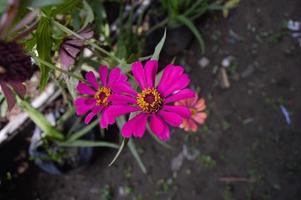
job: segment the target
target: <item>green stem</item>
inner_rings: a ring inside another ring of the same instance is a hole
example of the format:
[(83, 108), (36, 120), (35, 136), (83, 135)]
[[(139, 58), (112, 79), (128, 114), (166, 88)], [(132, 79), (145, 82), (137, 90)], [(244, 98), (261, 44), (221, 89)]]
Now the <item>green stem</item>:
[(31, 55), (32, 58), (38, 62), (45, 65), (46, 66), (50, 68), (58, 71), (62, 73), (66, 74), (79, 80), (83, 82), (86, 82), (86, 80), (81, 77), (74, 74), (68, 71), (62, 69), (52, 64), (47, 62), (48, 61), (45, 61), (34, 55)]
[(85, 39), (85, 38), (73, 31), (69, 29), (65, 26), (54, 20), (53, 19), (53, 24), (54, 24), (63, 31), (69, 34), (73, 35), (78, 38), (82, 40), (85, 40), (86, 43), (103, 53), (119, 63), (123, 63), (123, 61), (112, 54), (104, 49), (97, 45), (93, 42)]
[(105, 147), (117, 149), (119, 148), (119, 146), (113, 143), (107, 142), (92, 141), (86, 140), (75, 140), (77, 141), (65, 142), (57, 143), (61, 146), (68, 147)]
[(71, 142), (76, 140), (82, 137), (89, 132), (98, 124), (99, 124), (99, 122), (97, 119), (95, 120), (90, 124), (84, 128), (77, 132), (71, 135), (69, 139), (68, 138), (68, 142)]

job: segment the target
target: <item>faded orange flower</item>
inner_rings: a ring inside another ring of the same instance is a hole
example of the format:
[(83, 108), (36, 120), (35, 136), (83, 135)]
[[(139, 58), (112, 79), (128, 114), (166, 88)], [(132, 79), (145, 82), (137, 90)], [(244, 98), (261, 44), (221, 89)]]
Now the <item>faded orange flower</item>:
[(207, 117), (207, 113), (204, 111), (206, 107), (205, 100), (202, 98), (198, 99), (198, 97), (196, 94), (195, 98), (192, 98), (179, 101), (174, 104), (176, 105), (185, 106), (189, 108), (191, 112), (191, 117), (187, 118), (184, 118), (182, 124), (179, 126), (182, 128), (186, 131), (189, 131), (196, 132), (198, 128), (198, 124), (203, 124), (205, 121)]

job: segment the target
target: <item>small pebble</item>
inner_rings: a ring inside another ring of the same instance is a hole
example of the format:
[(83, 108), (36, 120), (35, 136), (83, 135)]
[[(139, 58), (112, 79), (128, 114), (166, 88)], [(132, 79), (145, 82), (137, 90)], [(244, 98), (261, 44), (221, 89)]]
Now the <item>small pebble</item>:
[(209, 65), (210, 61), (208, 58), (204, 57), (202, 57), (198, 62), (199, 65), (203, 68), (207, 67)]

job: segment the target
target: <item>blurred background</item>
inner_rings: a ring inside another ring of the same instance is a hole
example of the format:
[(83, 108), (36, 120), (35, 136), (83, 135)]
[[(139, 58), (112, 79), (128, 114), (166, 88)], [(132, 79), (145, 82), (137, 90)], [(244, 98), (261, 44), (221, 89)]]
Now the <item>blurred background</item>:
[[(166, 40), (160, 56), (160, 69), (172, 62), (185, 67), (192, 80), (193, 87), (206, 102), (208, 116), (205, 123), (198, 127), (197, 132), (187, 133), (181, 129), (173, 130), (170, 139), (167, 143), (171, 148), (159, 144), (148, 134), (134, 142), (143, 164), (137, 162), (129, 148), (123, 151), (112, 167), (108, 166), (115, 154), (115, 149), (99, 147), (92, 149), (81, 149), (86, 157), (80, 167), (64, 169), (56, 173), (47, 163), (40, 164), (35, 162), (36, 151), (32, 153), (33, 134), (38, 131), (31, 119), (22, 119), (20, 108), (15, 108), (8, 113), (3, 94), (0, 98), (1, 106), (0, 131), (0, 199), (65, 200), (113, 200), (117, 199), (148, 200), (160, 199), (165, 200), (200, 200), (295, 200), (301, 198), (301, 80), (301, 1), (297, 0), (216, 0), (206, 0), (120, 1), (92, 0), (80, 1), (72, 8), (72, 1), (25, 1), (19, 5), (20, 15), (16, 16), (17, 21), (35, 9), (46, 12), (60, 8), (52, 17), (73, 30), (80, 30), (82, 24), (89, 25), (93, 31), (95, 41), (99, 41), (103, 48), (129, 63), (140, 57), (150, 55), (166, 30)], [(52, 101), (41, 100), (41, 109), (45, 115), (61, 115), (68, 111), (68, 99), (63, 92), (53, 95), (59, 86), (48, 87), (54, 84), (51, 78), (46, 89)], [(97, 66), (102, 62), (112, 65), (117, 64), (108, 58), (98, 59), (91, 59), (91, 50), (85, 47), (74, 65)], [(64, 39), (59, 30), (53, 28), (52, 36), (51, 61), (55, 63), (61, 43)], [(36, 65), (34, 74), (27, 85), (30, 100), (40, 94), (38, 79), (40, 75)], [(35, 45), (47, 40), (47, 35), (41, 40), (36, 40), (34, 36), (21, 39), (20, 43), (24, 45), (26, 52), (31, 52)], [(119, 130), (112, 125), (104, 134), (101, 140), (118, 143)], [(9, 2), (1, 1), (2, 15), (6, 13)], [(63, 125), (69, 127), (75, 123), (72, 118)], [(10, 122), (10, 129), (6, 128)]]

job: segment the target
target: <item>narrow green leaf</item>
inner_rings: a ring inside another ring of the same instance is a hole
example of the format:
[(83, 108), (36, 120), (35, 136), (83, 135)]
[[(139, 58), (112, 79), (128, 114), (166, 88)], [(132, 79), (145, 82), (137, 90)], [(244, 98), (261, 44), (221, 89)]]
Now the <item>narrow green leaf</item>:
[[(51, 58), (52, 38), (52, 33), (51, 24), (48, 18), (44, 17), (42, 17), (38, 25), (36, 34), (37, 40), (37, 48), (38, 54), (40, 59), (49, 62), (51, 62)], [(40, 64), (39, 66), (41, 71), (40, 86), (40, 90), (44, 89), (48, 82), (49, 76), (49, 68), (45, 65), (41, 63)]]
[(0, 14), (2, 14), (2, 13), (7, 7), (8, 1), (6, 0), (0, 0)]
[(52, 9), (51, 15), (54, 16), (58, 14), (61, 14), (70, 13), (75, 10), (78, 6), (79, 4), (80, 6), (80, 0), (65, 0), (62, 4), (58, 5), (53, 11)]
[(118, 151), (111, 162), (110, 162), (109, 166), (112, 166), (119, 156), (124, 148), (127, 144), (129, 140), (128, 138), (123, 138), (121, 145), (119, 147)]
[(200, 33), (195, 26), (192, 21), (185, 17), (186, 16), (180, 15), (178, 17), (177, 15), (177, 20), (187, 26), (195, 36), (200, 46), (200, 47), (202, 54), (204, 53), (205, 49), (205, 47), (204, 42)]
[(1, 118), (4, 117), (2, 118), (6, 117), (7, 112), (8, 108), (7, 101), (3, 101), (2, 103), (1, 101), (0, 110), (0, 116)]
[(119, 146), (113, 143), (107, 142), (103, 142), (84, 140), (75, 140), (77, 141), (65, 142), (59, 143), (60, 146), (71, 147), (107, 147), (111, 148), (118, 149)]
[(90, 5), (84, 0), (83, 2), (85, 13), (86, 11), (86, 16), (83, 27), (86, 27), (88, 24), (93, 22), (94, 18), (94, 14), (92, 9)]
[(29, 116), (36, 125), (42, 130), (45, 135), (46, 136), (47, 136), (54, 139), (63, 140), (64, 138), (63, 134), (59, 132), (56, 128), (51, 125), (49, 121), (45, 118), (43, 114), (33, 107), (32, 108), (31, 104), (17, 96), (17, 103)]
[(71, 142), (76, 140), (80, 138), (90, 131), (98, 124), (99, 124), (99, 122), (97, 118), (96, 120), (95, 120), (87, 126), (79, 131), (71, 135), (69, 139), (68, 138), (68, 142)]
[(139, 153), (138, 153), (134, 143), (131, 139), (128, 144), (128, 148), (129, 148), (132, 154), (136, 160), (140, 168), (145, 175), (147, 172), (147, 171), (144, 165), (142, 160), (139, 155)]
[(165, 28), (164, 34), (162, 38), (159, 43), (158, 43), (156, 47), (153, 55), (152, 56), (152, 60), (159, 60), (160, 53), (165, 42), (166, 36), (166, 30)]
[(25, 3), (25, 4), (27, 7), (31, 7), (38, 8), (47, 6), (51, 5), (55, 5), (60, 4), (64, 2), (63, 0), (27, 0)]
[(73, 99), (76, 99), (77, 95), (76, 88), (77, 83), (78, 85), (79, 80), (73, 77), (67, 77), (66, 80), (67, 84), (67, 88)]

